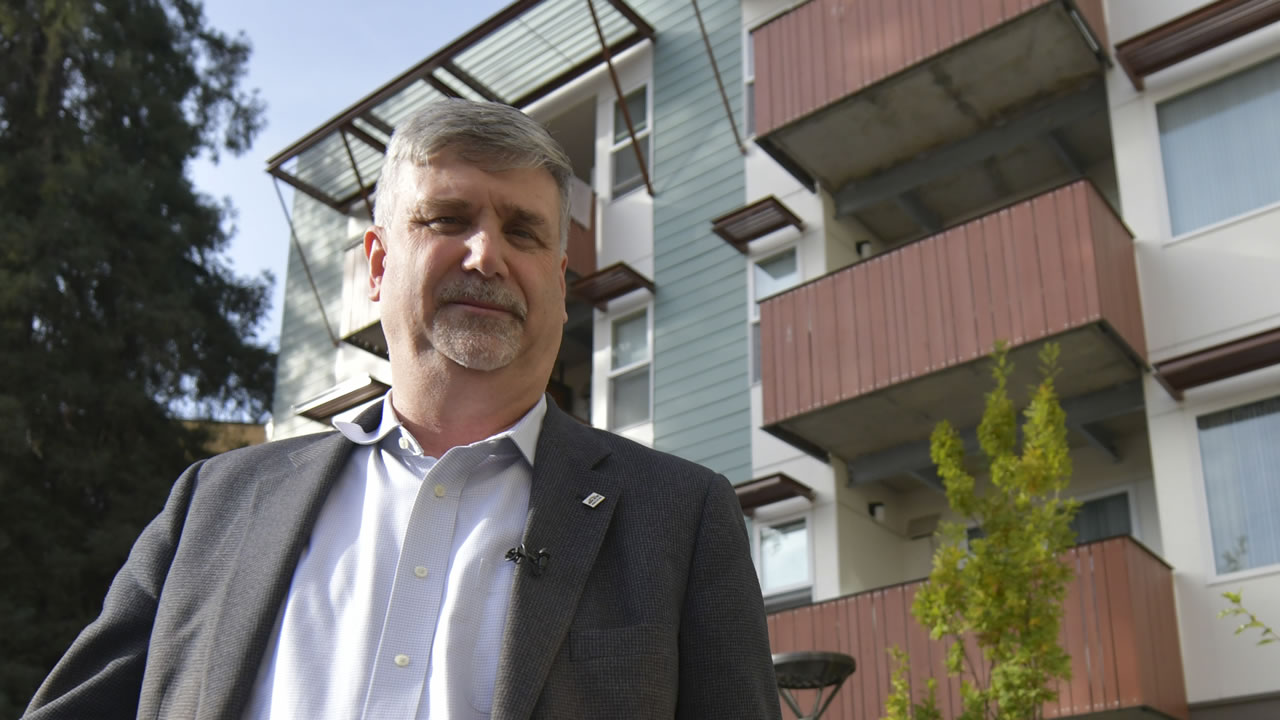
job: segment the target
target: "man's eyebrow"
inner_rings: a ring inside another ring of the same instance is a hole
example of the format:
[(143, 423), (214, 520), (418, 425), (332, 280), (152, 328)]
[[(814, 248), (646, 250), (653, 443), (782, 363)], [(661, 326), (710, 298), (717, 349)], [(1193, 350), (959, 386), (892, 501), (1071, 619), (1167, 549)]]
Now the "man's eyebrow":
[(442, 214), (465, 214), (471, 211), (472, 207), (471, 203), (463, 199), (451, 198), (425, 198), (414, 204), (410, 209), (410, 215), (420, 217), (431, 217)]
[(540, 229), (548, 227), (550, 224), (549, 220), (540, 213), (523, 207), (512, 204), (504, 204), (499, 207), (500, 212), (507, 221), (534, 227)]

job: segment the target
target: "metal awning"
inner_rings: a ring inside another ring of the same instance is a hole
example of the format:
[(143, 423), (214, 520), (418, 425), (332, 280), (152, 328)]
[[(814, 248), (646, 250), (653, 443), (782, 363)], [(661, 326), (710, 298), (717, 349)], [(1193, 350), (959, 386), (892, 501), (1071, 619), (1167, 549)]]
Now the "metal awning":
[(712, 231), (740, 252), (746, 254), (748, 244), (754, 240), (789, 226), (799, 230), (803, 230), (803, 223), (797, 215), (772, 194), (762, 199), (712, 220)]
[(571, 284), (568, 293), (604, 311), (609, 301), (643, 288), (653, 295), (655, 289), (653, 281), (645, 277), (626, 263), (618, 262), (581, 278)]
[(816, 494), (810, 487), (784, 473), (779, 472), (735, 486), (735, 492), (745, 514), (752, 514), (756, 508), (796, 497), (804, 497), (812, 502)]
[(1175, 399), (1182, 400), (1183, 391), (1280, 363), (1280, 327), (1170, 359), (1155, 364), (1155, 378)]
[[(392, 129), (401, 121), (432, 101), (452, 96), (501, 102), (517, 107), (528, 106), (604, 63), (606, 59), (646, 40), (654, 41), (654, 28), (623, 0), (603, 0), (595, 4), (599, 33), (584, 0), (518, 0), (506, 8), (269, 159), (268, 172), (303, 193), (345, 214), (357, 203), (368, 203)], [(305, 153), (308, 162), (297, 162)]]
[(318, 421), (325, 421), (337, 414), (384, 394), (390, 389), (389, 385), (366, 374), (362, 374), (339, 383), (325, 390), (318, 395), (294, 406), (294, 414)]
[(1144, 90), (1144, 80), (1147, 76), (1258, 29), (1280, 20), (1280, 0), (1218, 0), (1115, 45), (1117, 58), (1136, 89)]

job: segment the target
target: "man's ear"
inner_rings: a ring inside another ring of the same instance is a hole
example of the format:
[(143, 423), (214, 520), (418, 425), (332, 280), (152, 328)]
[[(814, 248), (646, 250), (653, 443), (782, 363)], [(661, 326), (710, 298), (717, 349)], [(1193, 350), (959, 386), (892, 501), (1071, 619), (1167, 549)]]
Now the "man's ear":
[(364, 252), (368, 262), (369, 278), (369, 299), (376, 302), (380, 300), (380, 295), (387, 254), (384, 236), (385, 230), (377, 226), (371, 226), (364, 235)]

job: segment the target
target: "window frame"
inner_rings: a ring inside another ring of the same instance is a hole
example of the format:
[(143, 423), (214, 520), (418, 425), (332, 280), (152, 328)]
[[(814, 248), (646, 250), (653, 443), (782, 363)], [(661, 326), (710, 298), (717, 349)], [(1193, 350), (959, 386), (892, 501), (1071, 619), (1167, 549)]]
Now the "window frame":
[[(1186, 426), (1191, 440), (1188, 444), (1192, 470), (1198, 479), (1199, 491), (1194, 493), (1195, 500), (1199, 505), (1198, 511), (1204, 537), (1201, 550), (1206, 587), (1280, 574), (1280, 562), (1227, 573), (1218, 573), (1214, 544), (1212, 520), (1209, 509), (1209, 489), (1204, 470), (1204, 461), (1199, 440), (1200, 436), (1199, 419), (1204, 416), (1241, 407), (1280, 396), (1273, 382), (1264, 382), (1245, 391), (1227, 394), (1185, 409)], [(1274, 374), (1268, 374), (1270, 380), (1275, 381)]]
[[(758, 386), (763, 379), (759, 376), (760, 361), (756, 354), (755, 339), (760, 322), (759, 302), (795, 288), (806, 281), (798, 242), (789, 242), (766, 250), (748, 259), (747, 267), (748, 315), (748, 366), (750, 387)], [(756, 298), (756, 267), (788, 252), (793, 252), (795, 256), (796, 270), (796, 279), (794, 283), (764, 298)]]
[[(611, 103), (609, 145), (609, 196), (611, 200), (618, 199), (645, 187), (642, 173), (638, 183), (619, 192), (617, 180), (617, 165), (616, 158), (618, 151), (631, 145), (632, 140), (625, 127), (621, 128), (624, 132), (621, 140), (617, 140), (619, 128), (618, 124), (619, 106), (639, 90), (645, 93), (645, 120), (643, 129), (636, 132), (635, 141), (640, 142), (647, 139), (646, 147), (645, 168), (652, 176), (653, 143), (652, 139), (653, 121), (651, 81), (646, 82), (625, 92), (621, 98), (615, 96)], [(637, 121), (632, 117), (633, 124)]]
[[(812, 591), (815, 583), (814, 560), (814, 532), (812, 512), (809, 508), (804, 511), (784, 514), (773, 517), (763, 518), (758, 515), (749, 519), (751, 554), (763, 598), (768, 599), (797, 593), (806, 590)], [(806, 580), (770, 590), (766, 589), (763, 563), (761, 553), (762, 529), (793, 523), (798, 520), (803, 520), (805, 524), (806, 550), (805, 566)]]
[[(606, 428), (613, 433), (650, 424), (653, 420), (653, 322), (652, 303), (645, 303), (644, 305), (630, 308), (609, 317), (609, 349), (608, 372), (606, 378)], [(614, 426), (615, 405), (613, 389), (615, 380), (624, 375), (630, 374), (646, 366), (648, 371), (647, 414), (644, 420), (626, 425)], [(643, 313), (646, 319), (646, 349), (645, 358), (617, 368), (613, 368), (613, 356), (616, 338), (615, 334), (617, 325), (621, 322), (633, 319)]]
[(1166, 180), (1166, 170), (1159, 123), (1158, 108), (1161, 104), (1189, 94), (1248, 70), (1253, 67), (1280, 57), (1280, 51), (1266, 44), (1261, 50), (1256, 48), (1243, 52), (1228, 60), (1218, 62), (1217, 66), (1209, 69), (1196, 62), (1199, 58), (1187, 61), (1182, 69), (1183, 75), (1180, 79), (1160, 87), (1153, 87), (1153, 83), (1147, 82), (1147, 89), (1139, 92), (1138, 96), (1144, 100), (1149, 151), (1155, 159), (1155, 189), (1161, 245), (1168, 246), (1191, 240), (1253, 217), (1280, 208), (1280, 203), (1274, 203), (1177, 235), (1172, 231), (1172, 212)]

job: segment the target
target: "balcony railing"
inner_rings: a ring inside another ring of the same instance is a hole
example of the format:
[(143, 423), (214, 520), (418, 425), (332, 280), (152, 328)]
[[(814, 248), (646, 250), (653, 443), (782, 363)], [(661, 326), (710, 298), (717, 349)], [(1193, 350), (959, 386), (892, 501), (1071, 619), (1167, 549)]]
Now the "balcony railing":
[[(1045, 705), (1045, 716), (1049, 718), (1138, 709), (1155, 710), (1151, 716), (1186, 720), (1188, 715), (1171, 568), (1151, 552), (1130, 538), (1116, 538), (1078, 546), (1062, 558), (1076, 570), (1063, 609), (1060, 644), (1071, 656), (1072, 679), (1058, 684), (1059, 700)], [(945, 675), (946, 640), (934, 641), (909, 613), (921, 581), (852, 595), (769, 615), (768, 623), (773, 653), (810, 650), (842, 652), (854, 656), (858, 667), (833, 702), (823, 720), (876, 720), (882, 717), (893, 668), (887, 651), (895, 646), (909, 653), (909, 677), (914, 700), (923, 701), (927, 678), (937, 678), (939, 704), (944, 718), (955, 718), (960, 708), (959, 682)]]
[(960, 428), (978, 422), (988, 381), (985, 365), (978, 364), (1000, 339), (1010, 344), (1018, 370), (1009, 387), (1023, 388), (1035, 381), (1037, 341), (1055, 338), (1063, 348), (1057, 389), (1062, 398), (1081, 396), (1135, 380), (1145, 366), (1146, 351), (1132, 240), (1128, 230), (1090, 183), (1079, 181), (838, 271), (761, 302), (763, 419), (765, 428), (801, 446), (846, 458), (926, 438), (938, 420), (948, 419)]
[[(379, 306), (368, 298), (368, 268), (362, 244), (357, 242), (344, 251), (343, 300), (339, 323), (340, 336), (344, 340), (365, 350), (386, 357), (388, 350), (381, 326)], [(569, 232), (566, 249), (570, 280), (591, 275), (596, 269), (596, 196), (589, 186), (576, 178), (572, 178), (570, 189), (571, 208)]]

